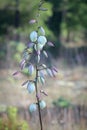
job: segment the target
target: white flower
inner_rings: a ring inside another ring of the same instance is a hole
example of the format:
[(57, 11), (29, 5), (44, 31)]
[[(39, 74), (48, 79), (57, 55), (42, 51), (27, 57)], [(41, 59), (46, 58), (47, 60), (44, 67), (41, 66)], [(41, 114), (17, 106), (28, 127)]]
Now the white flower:
[(30, 33), (30, 39), (33, 43), (34, 42), (37, 40), (37, 33), (38, 32), (34, 31)]
[(46, 107), (46, 103), (43, 99), (41, 102), (40, 100), (40, 108), (43, 109)]
[(29, 106), (29, 110), (31, 113), (35, 111), (36, 111), (37, 107), (36, 104), (32, 103), (34, 104), (32, 104)]
[(44, 46), (46, 44), (47, 40), (45, 36), (39, 36), (38, 39), (38, 44), (40, 44)]
[(43, 45), (38, 43), (36, 46), (36, 43), (34, 47), (36, 51), (39, 51), (43, 49)]
[(29, 74), (32, 75), (34, 72), (34, 67), (31, 63), (31, 65), (29, 65), (28, 70), (29, 70)]
[(35, 84), (30, 82), (29, 82), (27, 86), (28, 91), (29, 93), (33, 93), (35, 90)]

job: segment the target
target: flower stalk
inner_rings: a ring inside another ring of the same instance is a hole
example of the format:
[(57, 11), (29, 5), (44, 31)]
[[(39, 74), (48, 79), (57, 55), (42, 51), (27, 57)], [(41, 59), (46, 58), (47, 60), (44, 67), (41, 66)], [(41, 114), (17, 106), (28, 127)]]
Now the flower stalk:
[(37, 87), (38, 81), (38, 68), (36, 64), (36, 80), (35, 84), (36, 92), (36, 96), (38, 108), (39, 116), (40, 126), (41, 130), (43, 130), (42, 120), (40, 107), (40, 98), (38, 92), (38, 85)]
[[(47, 41), (47, 39), (45, 35), (45, 31), (43, 27), (39, 25), (40, 15), (41, 11), (47, 11), (47, 9), (43, 7), (44, 1), (45, 0), (40, 0), (40, 2), (38, 6), (38, 14), (36, 15), (36, 19), (34, 19), (30, 20), (29, 24), (33, 24), (37, 23), (37, 29), (32, 31), (29, 36), (30, 37), (30, 41), (25, 49), (23, 53), (23, 58), (20, 64), (21, 71), (20, 69), (20, 71), (16, 71), (13, 75), (14, 76), (18, 75), (19, 73), (23, 73), (24, 69), (27, 69), (28, 75), (33, 77), (33, 74), (35, 74), (34, 79), (25, 81), (22, 85), (22, 86), (27, 85), (27, 89), (30, 94), (34, 93), (35, 91), (36, 95), (36, 98), (37, 102), (35, 103), (30, 104), (29, 109), (29, 110), (31, 113), (35, 111), (36, 111), (37, 107), (38, 109), (39, 119), (40, 125), (40, 129), (43, 130), (43, 127), (41, 113), (41, 109), (43, 109), (47, 106), (46, 105), (45, 101), (41, 99), (41, 94), (45, 95), (43, 96), (48, 96), (48, 94), (42, 89), (41, 91), (39, 88), (38, 83), (39, 81), (42, 85), (46, 83), (45, 82), (44, 74), (43, 70), (46, 71), (47, 74), (51, 77), (55, 77), (55, 73), (57, 73), (57, 69), (56, 68), (52, 66), (48, 67), (44, 64), (41, 63), (41, 54), (42, 54), (46, 57), (44, 58), (48, 58), (48, 55), (46, 51), (45, 50), (45, 45), (51, 46), (51, 47), (55, 45), (51, 42)], [(35, 52), (35, 57), (36, 59), (34, 65), (32, 62), (31, 57)]]

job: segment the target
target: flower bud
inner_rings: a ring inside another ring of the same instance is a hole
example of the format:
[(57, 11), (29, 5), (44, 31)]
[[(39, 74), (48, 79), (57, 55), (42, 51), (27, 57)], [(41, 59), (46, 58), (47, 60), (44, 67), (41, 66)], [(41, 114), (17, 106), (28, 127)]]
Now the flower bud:
[(43, 99), (41, 102), (40, 100), (40, 108), (43, 109), (46, 107), (46, 103)]
[(42, 44), (38, 44), (34, 46), (35, 50), (38, 51), (42, 50), (43, 49), (43, 45)]
[(38, 50), (42, 50), (43, 49), (43, 45), (41, 44), (37, 44), (37, 48)]
[(31, 24), (33, 24), (37, 22), (35, 19), (33, 19), (28, 22)]
[(44, 54), (47, 59), (48, 57), (48, 55), (46, 51), (43, 51), (43, 55)]
[(39, 36), (38, 39), (38, 44), (40, 44), (44, 46), (46, 44), (47, 40), (45, 36)]
[(34, 42), (37, 40), (37, 33), (38, 32), (34, 31), (30, 33), (30, 39), (33, 43)]
[(23, 55), (24, 60), (28, 60), (30, 56), (29, 56), (28, 52), (24, 52)]
[(47, 68), (46, 70), (48, 75), (52, 77), (53, 77), (53, 71), (52, 73), (51, 69)]
[(32, 64), (28, 67), (29, 73), (31, 76), (34, 72), (34, 66)]
[(45, 35), (45, 31), (43, 27), (39, 27), (39, 32), (41, 35)]
[(29, 106), (29, 110), (32, 114), (32, 112), (36, 111), (37, 107), (36, 104), (32, 104)]
[(35, 84), (30, 82), (29, 82), (27, 86), (28, 91), (29, 93), (33, 93), (35, 90)]

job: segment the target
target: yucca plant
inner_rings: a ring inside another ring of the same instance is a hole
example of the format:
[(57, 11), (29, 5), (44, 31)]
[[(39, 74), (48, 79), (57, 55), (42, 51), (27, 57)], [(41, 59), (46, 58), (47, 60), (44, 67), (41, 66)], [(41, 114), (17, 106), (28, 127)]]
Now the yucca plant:
[[(39, 114), (39, 118), (41, 130), (43, 130), (41, 114), (41, 109), (44, 109), (46, 107), (46, 103), (41, 97), (41, 96), (43, 93), (46, 97), (47, 95), (47, 94), (44, 90), (39, 87), (38, 83), (43, 84), (41, 85), (45, 84), (45, 76), (44, 71), (46, 71), (49, 76), (54, 77), (56, 75), (57, 71), (56, 67), (55, 67), (51, 65), (47, 66), (47, 65), (41, 62), (41, 55), (43, 55), (46, 57), (44, 58), (49, 58), (47, 53), (46, 50), (46, 46), (53, 46), (55, 45), (51, 42), (47, 40), (45, 29), (41, 26), (39, 20), (40, 22), (40, 17), (41, 13), (47, 11), (48, 9), (44, 7), (45, 0), (40, 0), (39, 4), (38, 5), (38, 12), (35, 19), (31, 19), (29, 22), (29, 25), (30, 23), (33, 27), (33, 24), (36, 25), (35, 30), (32, 30), (32, 31), (29, 36), (30, 41), (29, 42), (24, 50), (23, 54), (23, 58), (20, 64), (20, 66), (21, 70), (14, 73), (13, 75), (17, 75), (18, 73), (22, 73), (23, 71), (23, 69), (27, 68), (29, 75), (32, 76), (33, 74), (33, 78), (34, 79), (30, 80), (29, 79), (22, 84), (22, 86), (26, 85), (27, 87), (27, 89), (30, 94), (35, 93), (37, 102), (35, 103), (30, 104), (29, 109), (29, 110), (31, 113), (37, 110), (38, 108)], [(31, 56), (34, 56), (34, 63), (32, 60)]]

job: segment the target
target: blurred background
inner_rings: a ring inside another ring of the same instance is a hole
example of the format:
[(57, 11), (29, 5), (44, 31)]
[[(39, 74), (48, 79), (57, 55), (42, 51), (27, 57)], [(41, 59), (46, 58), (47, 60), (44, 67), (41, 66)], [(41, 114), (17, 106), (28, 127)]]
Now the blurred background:
[[(86, 130), (87, 128), (87, 69), (87, 0), (45, 0), (46, 2), (44, 5), (44, 7), (48, 8), (48, 11), (43, 11), (41, 15), (40, 21), (40, 25), (44, 27), (48, 41), (52, 41), (55, 45), (54, 47), (48, 47), (47, 49), (49, 56), (49, 63), (54, 65), (58, 68), (58, 72), (56, 77), (51, 78), (46, 75), (46, 85), (42, 88), (48, 93), (48, 97), (42, 97), (46, 100), (47, 104), (47, 108), (42, 111), (43, 126), (45, 130)], [(35, 101), (35, 95), (29, 95), (25, 87), (21, 87), (21, 84), (28, 78), (26, 74), (24, 75), (18, 75), (15, 79), (12, 75), (15, 71), (19, 69), (19, 64), (21, 60), (23, 51), (26, 45), (29, 41), (29, 36), (30, 32), (36, 28), (35, 25), (30, 26), (29, 21), (32, 19), (34, 19), (38, 11), (37, 11), (39, 0), (0, 0), (0, 130), (24, 130), (28, 129), (29, 130), (35, 130), (35, 129), (39, 130), (38, 113), (37, 111), (32, 114), (29, 113), (28, 108), (29, 104)], [(48, 64), (48, 60), (45, 60), (45, 63)]]

